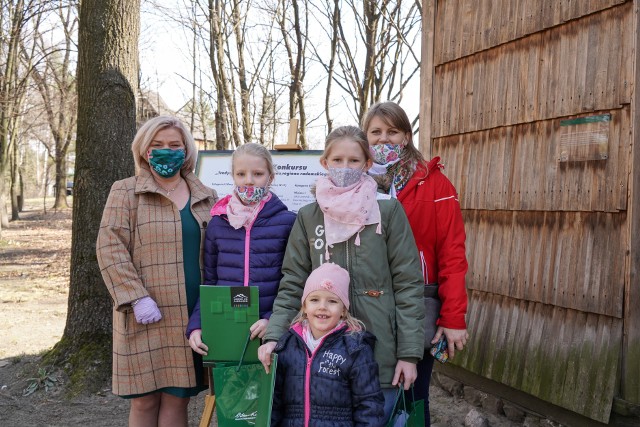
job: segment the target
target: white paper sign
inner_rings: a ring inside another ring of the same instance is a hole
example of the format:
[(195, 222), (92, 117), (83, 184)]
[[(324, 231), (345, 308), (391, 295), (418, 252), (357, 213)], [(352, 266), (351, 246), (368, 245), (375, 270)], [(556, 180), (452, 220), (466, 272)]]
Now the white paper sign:
[[(310, 191), (317, 178), (326, 174), (326, 170), (319, 163), (322, 150), (308, 150), (306, 151), (271, 151), (276, 175), (270, 191), (276, 194), (291, 211), (297, 212), (302, 206), (314, 202), (315, 198)], [(222, 151), (200, 151), (195, 173), (205, 185), (216, 190), (220, 198), (230, 194), (233, 189), (233, 183), (231, 175), (231, 155), (233, 151), (226, 150)]]

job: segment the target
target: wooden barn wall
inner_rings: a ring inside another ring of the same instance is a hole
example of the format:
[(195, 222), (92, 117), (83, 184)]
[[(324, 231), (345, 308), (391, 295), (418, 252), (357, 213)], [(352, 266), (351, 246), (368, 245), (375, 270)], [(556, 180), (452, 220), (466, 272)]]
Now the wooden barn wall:
[[(640, 247), (640, 147), (637, 143), (633, 146), (630, 158), (631, 167), (629, 187), (629, 203), (628, 216), (630, 241), (629, 252), (629, 275), (626, 285), (625, 295), (624, 340), (620, 381), (621, 399), (640, 405), (640, 309)], [(634, 59), (636, 74), (636, 81), (640, 80), (640, 55), (636, 52), (640, 44), (640, 1), (634, 1), (636, 55)], [(640, 99), (637, 95), (633, 97), (632, 106), (632, 129), (631, 136), (633, 141), (640, 141)]]
[(464, 216), (467, 233), (467, 251), (469, 258), (468, 288), (524, 300), (619, 318), (623, 318), (623, 301), (626, 252), (626, 214), (569, 212), (485, 211), (464, 211)]
[[(467, 232), (469, 306), (468, 321), (473, 342), (454, 364), (596, 420), (608, 422), (613, 397), (619, 392), (619, 367), (625, 311), (624, 296), (629, 259), (628, 202), (632, 126), (630, 104), (634, 90), (635, 34), (634, 2), (610, 1), (533, 1), (448, 0), (435, 2), (430, 140), (432, 154), (442, 156), (446, 173), (459, 190)], [(610, 114), (607, 160), (558, 162), (560, 120), (595, 114)]]
[(529, 393), (547, 401), (600, 421), (608, 420), (616, 385), (616, 376), (610, 374), (616, 372), (622, 336), (622, 319), (593, 314), (474, 290), (470, 292), (468, 319), (470, 324), (483, 326), (473, 330), (468, 345), (469, 351), (456, 353), (456, 363), (475, 373)]
[(436, 21), (439, 25), (436, 28), (436, 34), (441, 34), (434, 48), (434, 63), (438, 65), (506, 43), (610, 7), (625, 2), (625, 0), (489, 0), (449, 0), (438, 2)]
[(559, 162), (557, 151), (561, 132), (560, 119), (554, 119), (436, 138), (432, 142), (432, 148), (444, 161), (446, 174), (455, 183), (464, 209), (559, 211), (616, 212), (626, 210), (629, 170), (628, 160), (631, 148), (630, 129), (630, 109), (628, 105), (621, 109), (602, 111), (597, 114), (610, 114), (608, 146), (610, 155), (606, 160), (571, 162)]
[(431, 138), (574, 115), (587, 111), (616, 109), (625, 104), (629, 104), (632, 92), (634, 47), (630, 36), (633, 32), (632, 9), (633, 3), (629, 2), (577, 20), (486, 51), (435, 67)]

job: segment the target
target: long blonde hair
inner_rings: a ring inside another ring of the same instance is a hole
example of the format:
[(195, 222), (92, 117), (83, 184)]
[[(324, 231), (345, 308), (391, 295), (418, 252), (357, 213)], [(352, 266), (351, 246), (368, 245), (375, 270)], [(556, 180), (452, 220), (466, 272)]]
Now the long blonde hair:
[(233, 176), (234, 168), (234, 160), (238, 157), (242, 155), (249, 155), (263, 159), (266, 162), (268, 171), (272, 180), (275, 176), (275, 170), (271, 154), (267, 148), (260, 144), (254, 143), (245, 143), (236, 148), (231, 157), (231, 171)]

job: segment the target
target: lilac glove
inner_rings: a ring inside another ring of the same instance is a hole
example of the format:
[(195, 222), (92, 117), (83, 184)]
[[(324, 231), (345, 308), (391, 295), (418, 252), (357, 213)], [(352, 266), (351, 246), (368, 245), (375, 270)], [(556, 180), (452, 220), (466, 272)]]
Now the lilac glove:
[(161, 313), (157, 306), (156, 302), (150, 297), (146, 296), (138, 300), (133, 304), (132, 304), (135, 317), (137, 322), (141, 324), (146, 324), (158, 322), (162, 317)]

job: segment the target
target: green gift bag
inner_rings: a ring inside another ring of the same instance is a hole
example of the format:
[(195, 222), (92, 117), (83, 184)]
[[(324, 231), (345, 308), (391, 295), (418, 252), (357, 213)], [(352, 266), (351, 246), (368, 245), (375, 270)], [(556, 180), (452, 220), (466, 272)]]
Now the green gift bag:
[[(413, 401), (407, 404), (403, 387), (399, 387), (395, 400), (394, 406), (391, 413), (391, 417), (386, 426), (387, 427), (425, 427), (424, 408), (424, 400), (418, 400), (412, 399)], [(413, 394), (413, 384), (411, 388), (412, 396)]]
[(223, 362), (214, 364), (213, 373), (217, 418), (219, 427), (235, 427), (246, 426), (269, 427), (270, 423), (277, 362), (277, 355), (273, 353), (270, 374), (266, 373), (261, 363), (243, 363), (244, 353), (243, 358), (237, 363)]
[[(208, 345), (209, 349), (208, 354), (202, 358), (204, 362), (237, 362), (242, 351), (245, 335), (250, 328), (259, 318), (259, 289), (255, 286), (238, 287), (222, 286), (200, 286), (202, 333), (202, 341)], [(248, 362), (258, 362), (257, 351), (261, 341), (257, 339), (250, 342), (244, 359)]]

